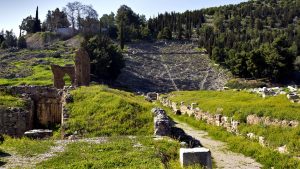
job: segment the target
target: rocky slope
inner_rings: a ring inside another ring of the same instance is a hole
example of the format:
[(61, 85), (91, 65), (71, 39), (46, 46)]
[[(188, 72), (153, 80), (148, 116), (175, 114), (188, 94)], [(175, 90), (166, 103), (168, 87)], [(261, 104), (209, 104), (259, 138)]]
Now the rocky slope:
[(154, 43), (146, 43), (130, 44), (127, 52), (125, 55), (126, 65), (121, 74), (117, 80), (117, 84), (137, 92), (148, 92), (152, 91), (161, 92), (167, 92), (177, 90), (197, 90), (202, 89), (213, 90), (221, 88), (224, 86), (228, 79), (228, 73), (225, 71), (212, 64), (207, 55), (196, 50), (197, 45), (189, 42), (158, 42)]

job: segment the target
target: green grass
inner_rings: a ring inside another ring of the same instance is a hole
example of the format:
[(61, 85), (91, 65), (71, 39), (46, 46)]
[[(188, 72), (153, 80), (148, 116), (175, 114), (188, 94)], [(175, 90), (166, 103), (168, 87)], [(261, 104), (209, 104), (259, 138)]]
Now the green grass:
[[(179, 143), (174, 141), (169, 141), (165, 140), (159, 141), (155, 141), (150, 137), (139, 137), (131, 139), (127, 137), (114, 137), (109, 139), (109, 142), (100, 144), (86, 143), (84, 142), (72, 143), (68, 145), (66, 151), (51, 159), (47, 161), (41, 163), (35, 168), (100, 168), (106, 169), (113, 168), (128, 168), (150, 169), (163, 168), (166, 166), (173, 168), (180, 168), (178, 161), (178, 153)], [(138, 144), (138, 143), (142, 146), (135, 147), (134, 145)], [(165, 163), (162, 162), (162, 159), (165, 159)], [(163, 149), (164, 154), (160, 153)]]
[[(19, 71), (20, 71), (25, 68), (33, 70), (32, 71), (32, 75), (26, 77), (20, 78), (7, 79), (5, 78), (0, 78), (0, 85), (7, 86), (28, 85), (43, 85), (48, 86), (53, 85), (53, 76), (52, 71), (50, 66), (51, 64), (55, 64), (63, 66), (66, 64), (73, 64), (73, 61), (59, 58), (51, 58), (47, 57), (49, 58), (38, 59), (47, 63), (49, 63), (45, 65), (43, 64), (34, 64), (37, 59), (33, 59), (28, 61), (20, 61), (12, 63), (16, 66)], [(70, 76), (69, 78), (67, 75), (66, 82), (67, 85), (71, 84)]]
[(5, 137), (5, 141), (4, 142), (0, 147), (2, 150), (8, 153), (11, 152), (13, 152), (21, 156), (28, 157), (30, 157), (45, 153), (48, 151), (49, 151), (50, 147), (54, 145), (54, 142), (51, 140), (32, 140), (27, 138), (23, 138), (19, 139), (9, 137)]
[[(12, 66), (9, 71), (10, 73), (15, 74), (19, 74), (27, 71), (25, 78), (24, 76), (17, 78), (0, 78), (0, 85), (6, 86), (27, 85), (42, 85), (49, 86), (53, 84), (53, 77), (50, 65), (53, 64), (63, 66), (67, 64), (74, 64), (74, 51), (67, 48), (62, 44), (65, 42), (57, 42), (58, 46), (53, 49), (48, 49), (32, 50), (26, 49), (15, 52), (5, 53), (2, 55), (9, 55), (10, 62), (4, 60), (0, 62), (8, 62), (8, 64)], [(69, 77), (65, 79), (68, 86), (71, 82), (70, 79)], [(59, 56), (59, 59), (54, 57)], [(31, 57), (36, 56), (38, 57)]]
[(222, 114), (229, 116), (231, 116), (245, 123), (247, 115), (252, 114), (256, 114), (260, 116), (269, 116), (274, 118), (283, 119), (296, 120), (300, 120), (300, 104), (296, 104), (292, 103), (287, 99), (285, 95), (280, 95), (275, 97), (271, 97), (263, 98), (255, 94), (252, 94), (245, 91), (233, 91), (187, 91), (171, 92), (169, 99), (178, 103), (182, 102), (183, 100), (186, 104), (197, 103), (200, 108), (205, 111), (209, 111), (211, 113), (215, 113), (218, 108), (222, 108), (223, 110)]
[(152, 104), (146, 102), (144, 98), (130, 93), (108, 88), (105, 86), (92, 86), (90, 87), (81, 87), (71, 92), (74, 99), (74, 103), (69, 104), (70, 118), (67, 124), (68, 128), (67, 133), (71, 133), (75, 131), (78, 131), (84, 135), (92, 137), (95, 136), (127, 135), (152, 135), (153, 131), (153, 118), (151, 112)]
[(212, 138), (218, 140), (222, 141), (227, 143), (230, 150), (234, 152), (241, 153), (247, 156), (254, 158), (258, 162), (263, 165), (263, 168), (272, 168), (270, 167), (279, 168), (292, 168), (290, 169), (300, 168), (300, 161), (295, 159), (290, 155), (284, 155), (271, 149), (266, 147), (262, 147), (258, 142), (254, 142), (247, 139), (241, 136), (237, 136), (230, 133), (220, 127), (211, 126), (201, 121), (197, 121), (197, 120), (191, 117), (185, 116), (177, 116), (172, 113), (170, 109), (166, 109), (169, 115), (173, 118), (186, 123), (190, 125), (196, 129), (203, 130), (207, 131)]
[(8, 94), (0, 91), (0, 108), (1, 106), (6, 107), (23, 107), (25, 104), (25, 102), (20, 98), (15, 97)]
[(266, 141), (268, 144), (268, 146), (274, 149), (278, 149), (277, 148), (282, 146), (287, 145), (287, 148), (290, 154), (294, 156), (300, 157), (300, 125), (296, 128), (284, 127), (286, 128), (275, 126), (251, 125), (241, 124), (239, 127), (239, 130), (241, 134), (245, 135), (248, 133), (253, 133), (256, 135), (260, 136), (264, 136)]

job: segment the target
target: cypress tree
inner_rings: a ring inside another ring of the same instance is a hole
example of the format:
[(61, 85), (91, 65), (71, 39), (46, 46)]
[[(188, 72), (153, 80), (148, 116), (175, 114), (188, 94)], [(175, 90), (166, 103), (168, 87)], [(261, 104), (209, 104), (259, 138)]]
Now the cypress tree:
[(41, 32), (41, 23), (39, 19), (38, 12), (38, 7), (37, 5), (36, 14), (34, 26), (34, 33), (39, 32)]

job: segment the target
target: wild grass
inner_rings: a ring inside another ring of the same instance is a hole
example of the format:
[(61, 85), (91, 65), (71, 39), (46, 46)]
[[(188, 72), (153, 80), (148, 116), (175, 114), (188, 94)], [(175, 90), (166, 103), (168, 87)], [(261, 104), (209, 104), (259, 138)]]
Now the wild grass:
[(54, 142), (51, 140), (33, 140), (26, 138), (22, 138), (18, 139), (16, 138), (12, 138), (7, 136), (6, 135), (5, 140), (1, 146), (0, 146), (3, 151), (10, 153), (8, 152), (12, 152), (25, 157), (30, 157), (45, 153), (54, 145)]
[(151, 103), (146, 102), (144, 98), (130, 93), (108, 88), (105, 86), (92, 86), (90, 87), (81, 87), (71, 92), (74, 98), (74, 103), (69, 104), (70, 118), (67, 124), (68, 128), (67, 133), (72, 133), (77, 131), (87, 136), (101, 136), (124, 135), (152, 135), (153, 131), (153, 122), (152, 115), (150, 111), (152, 107)]
[(1, 106), (6, 107), (23, 107), (25, 104), (25, 102), (20, 98), (15, 97), (8, 94), (4, 92), (1, 92), (0, 90), (0, 108)]
[(279, 168), (292, 168), (290, 169), (300, 168), (300, 161), (296, 159), (291, 155), (282, 154), (267, 147), (263, 147), (257, 142), (251, 141), (241, 136), (237, 136), (232, 134), (228, 132), (224, 129), (219, 127), (209, 125), (201, 121), (197, 121), (197, 120), (191, 117), (185, 116), (177, 116), (172, 113), (170, 109), (166, 109), (169, 115), (173, 118), (186, 123), (194, 127), (195, 129), (204, 130), (208, 132), (210, 137), (214, 139), (222, 141), (227, 143), (230, 150), (234, 152), (241, 153), (247, 156), (254, 158), (258, 162), (262, 164), (264, 168), (272, 168), (270, 167)]
[[(52, 64), (56, 64), (62, 66), (66, 64), (73, 64), (73, 60), (67, 60), (59, 58), (53, 58), (48, 57), (41, 59), (37, 59), (35, 58), (30, 60), (13, 62), (12, 64), (13, 64), (17, 67), (18, 71), (22, 71), (22, 69), (31, 69), (32, 71), (32, 75), (26, 77), (18, 78), (6, 79), (8, 78), (0, 78), (0, 86), (7, 86), (28, 85), (40, 85), (49, 86), (53, 84), (53, 76), (50, 65)], [(66, 81), (65, 81), (67, 85), (70, 85), (71, 83), (70, 77), (67, 76)], [(44, 64), (37, 64), (37, 61), (44, 62)]]
[(300, 120), (300, 104), (291, 103), (286, 97), (285, 95), (279, 95), (279, 96), (263, 98), (255, 94), (252, 94), (245, 91), (234, 91), (231, 90), (227, 91), (183, 91), (175, 92), (171, 93), (169, 98), (173, 101), (179, 103), (183, 100), (186, 104), (197, 103), (200, 108), (205, 111), (209, 111), (211, 113), (215, 113), (218, 108), (224, 109), (221, 113), (228, 116), (232, 116), (241, 122), (245, 122), (247, 115), (252, 114), (256, 114), (259, 116), (269, 116), (275, 118), (281, 119), (296, 120)]
[[(253, 133), (258, 136), (264, 136), (267, 143), (270, 148), (276, 149), (279, 147), (286, 145), (288, 150), (291, 155), (298, 157), (300, 157), (300, 127), (295, 128), (285, 127), (272, 126), (254, 125), (250, 125), (242, 124), (239, 126), (239, 130), (241, 134), (245, 135), (248, 133)], [(259, 140), (254, 140), (257, 141)]]
[[(154, 141), (152, 137), (138, 137), (134, 138), (122, 137), (111, 137), (107, 143), (98, 144), (88, 143), (82, 142), (72, 143), (68, 145), (66, 151), (51, 159), (42, 163), (38, 164), (37, 168), (97, 168), (102, 169), (117, 168), (132, 169), (136, 168), (143, 169), (148, 169), (165, 168), (165, 166), (175, 168), (181, 168), (177, 160), (178, 158), (178, 151), (179, 143), (174, 141), (164, 140), (158, 141)], [(163, 158), (166, 161), (162, 161)], [(164, 154), (160, 153), (163, 152)]]

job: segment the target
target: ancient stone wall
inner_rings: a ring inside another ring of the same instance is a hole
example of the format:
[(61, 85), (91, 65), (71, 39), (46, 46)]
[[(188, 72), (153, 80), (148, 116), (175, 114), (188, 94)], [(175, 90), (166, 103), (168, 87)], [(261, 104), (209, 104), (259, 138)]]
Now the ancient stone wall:
[(67, 66), (51, 65), (51, 68), (53, 73), (54, 87), (58, 89), (63, 89), (65, 85), (64, 77), (66, 74), (70, 76), (71, 80), (72, 86), (88, 86), (90, 82), (90, 70), (91, 72), (90, 63), (90, 59), (88, 54), (84, 49), (80, 48), (76, 53), (75, 60), (75, 67), (73, 66)]
[(25, 131), (29, 130), (33, 128), (33, 112), (31, 111), (30, 102), (29, 103), (28, 107), (22, 108), (12, 108), (0, 107), (0, 134), (5, 134), (7, 135), (19, 137), (23, 135)]
[(55, 87), (59, 89), (63, 89), (65, 85), (64, 77), (65, 75), (66, 74), (70, 76), (72, 85), (74, 86), (75, 84), (75, 71), (74, 66), (64, 66), (64, 67), (56, 65), (51, 65), (52, 73), (53, 71), (54, 87)]
[(31, 109), (33, 113), (33, 121), (31, 122), (35, 128), (46, 128), (53, 125), (62, 123), (61, 122), (62, 114), (62, 108), (63, 90), (61, 90), (49, 87), (35, 86), (16, 86), (12, 87), (8, 87), (6, 88), (7, 92), (8, 92), (14, 95), (22, 95), (28, 97), (32, 100), (33, 105)]
[(90, 70), (91, 72), (90, 63), (90, 59), (88, 54), (84, 49), (80, 48), (76, 53), (75, 62), (75, 80), (76, 86), (88, 86), (90, 82)]
[[(163, 106), (168, 107), (170, 107), (176, 115), (186, 114), (193, 117), (197, 120), (201, 120), (205, 122), (210, 125), (213, 125), (225, 128), (229, 132), (236, 133), (234, 134), (241, 135), (238, 130), (238, 125), (239, 127), (240, 122), (235, 120), (234, 121), (232, 117), (223, 116), (221, 113), (223, 110), (219, 108), (216, 112), (218, 114), (213, 114), (202, 110), (198, 107), (195, 108), (195, 104), (193, 104), (186, 106), (182, 101), (179, 107), (178, 104), (174, 102), (172, 102), (166, 97), (159, 97), (159, 101), (161, 102)], [(298, 127), (299, 125), (299, 121), (293, 120), (283, 120), (275, 119), (268, 117), (259, 117), (256, 115), (248, 115), (247, 118), (247, 125), (256, 125), (261, 124), (267, 126), (290, 127)], [(259, 142), (260, 145), (265, 146), (269, 146), (269, 143), (266, 141), (264, 136), (259, 136), (253, 133), (246, 133), (245, 137)], [(288, 151), (286, 145), (283, 146), (276, 149), (275, 150), (281, 153), (288, 153)], [(179, 111), (180, 113), (177, 112)]]

